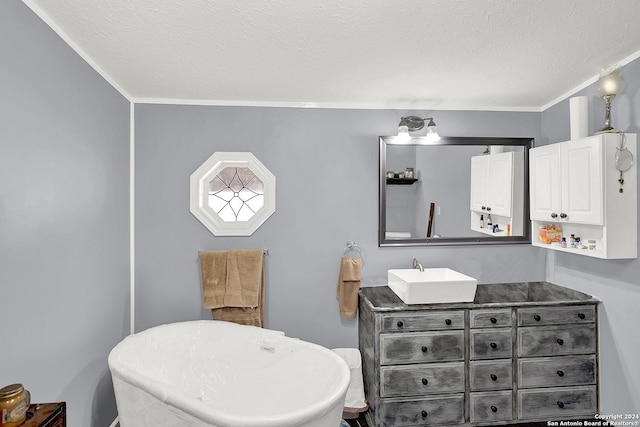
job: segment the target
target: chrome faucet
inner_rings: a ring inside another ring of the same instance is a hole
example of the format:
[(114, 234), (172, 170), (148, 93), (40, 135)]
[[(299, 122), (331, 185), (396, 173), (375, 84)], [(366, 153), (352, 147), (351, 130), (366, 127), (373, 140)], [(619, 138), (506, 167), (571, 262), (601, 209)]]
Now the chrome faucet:
[(413, 257), (413, 268), (418, 269), (422, 272), (424, 270), (423, 266), (419, 263), (415, 257)]

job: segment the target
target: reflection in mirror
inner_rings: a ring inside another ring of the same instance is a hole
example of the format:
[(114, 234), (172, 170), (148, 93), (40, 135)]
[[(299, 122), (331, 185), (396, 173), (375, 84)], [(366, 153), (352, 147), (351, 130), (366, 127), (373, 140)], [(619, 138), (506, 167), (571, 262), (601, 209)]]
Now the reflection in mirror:
[(264, 204), (264, 186), (262, 181), (247, 167), (226, 167), (219, 172), (209, 183), (209, 205), (214, 211), (218, 215), (226, 222), (243, 221), (248, 221)]
[(379, 205), (379, 246), (529, 243), (528, 199), (528, 151), (533, 145), (533, 138), (447, 137), (435, 142), (429, 142), (423, 137), (413, 138), (407, 142), (402, 142), (398, 137), (380, 137)]

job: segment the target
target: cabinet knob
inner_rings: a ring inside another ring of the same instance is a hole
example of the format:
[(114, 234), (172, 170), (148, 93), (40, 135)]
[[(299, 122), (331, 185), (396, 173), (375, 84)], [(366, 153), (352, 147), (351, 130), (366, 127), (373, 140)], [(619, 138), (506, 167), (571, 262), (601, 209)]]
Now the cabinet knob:
[(495, 317), (491, 317), (490, 320), (490, 322), (494, 324), (497, 323), (497, 319)]
[(556, 218), (559, 216), (555, 213), (551, 213), (551, 218)]
[(555, 373), (557, 373), (557, 375), (561, 377), (564, 376), (564, 372), (561, 370), (559, 370)]
[(490, 408), (491, 408), (491, 411), (495, 413), (496, 411), (497, 413), (497, 407), (492, 405)]
[(568, 216), (567, 214), (563, 213), (561, 213), (560, 216), (562, 219), (566, 219)]
[(561, 401), (557, 401), (557, 406), (560, 408), (564, 408), (564, 403)]
[(453, 322), (449, 319), (446, 319), (445, 322), (446, 325), (451, 325), (452, 323)]
[(495, 374), (491, 374), (490, 377), (492, 381), (496, 381), (497, 380), (497, 376)]
[(581, 319), (585, 319), (585, 317), (586, 317), (584, 313), (578, 313), (578, 317)]
[(428, 348), (426, 346), (422, 346), (421, 349), (421, 350), (423, 353), (427, 353), (428, 352)]
[(495, 342), (491, 342), (490, 345), (491, 348), (495, 349), (497, 348), (497, 344)]
[(563, 345), (564, 343), (563, 339), (559, 339), (561, 338), (557, 339), (557, 343), (560, 345)]
[(403, 321), (398, 321), (397, 323), (397, 327), (400, 328), (402, 328), (404, 325)]
[(422, 378), (422, 380), (421, 380), (423, 385), (427, 385), (428, 383), (428, 379), (424, 378)]
[(423, 410), (421, 412), (422, 418), (427, 418), (428, 414), (427, 411)]
[(484, 206), (481, 207), (482, 210), (486, 210), (487, 208)]
[(492, 210), (490, 209), (492, 208), (488, 207), (486, 209), (488, 212)]
[(537, 314), (533, 316), (536, 321), (540, 321), (541, 320), (541, 316)]

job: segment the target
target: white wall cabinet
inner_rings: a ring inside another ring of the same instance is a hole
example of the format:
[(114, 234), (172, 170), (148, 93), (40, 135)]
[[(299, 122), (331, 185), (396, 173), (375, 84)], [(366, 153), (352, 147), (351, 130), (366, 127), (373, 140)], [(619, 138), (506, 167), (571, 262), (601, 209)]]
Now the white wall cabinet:
[[(620, 173), (616, 168), (616, 153), (620, 150), (623, 134), (609, 133), (534, 148), (530, 150), (530, 217), (532, 221), (532, 239), (533, 245), (602, 258), (637, 258), (637, 170), (635, 164), (624, 175), (624, 185), (619, 183)], [(559, 242), (548, 244), (540, 241), (540, 229), (549, 224), (559, 224), (569, 247), (563, 248)], [(572, 248), (569, 243), (571, 234), (581, 237), (582, 246), (587, 246), (587, 240), (596, 240), (596, 249)], [(624, 145), (636, 157), (636, 134), (625, 134)]]
[[(523, 173), (523, 152), (505, 152), (494, 154), (471, 157), (471, 182), (470, 189), (471, 230), (498, 235), (507, 235), (507, 224), (511, 230), (511, 234), (516, 235), (522, 234), (523, 228), (523, 213), (522, 209), (524, 192)], [(480, 215), (486, 221), (488, 213), (492, 216), (493, 223), (499, 225), (502, 231), (494, 234), (491, 229), (480, 228)]]

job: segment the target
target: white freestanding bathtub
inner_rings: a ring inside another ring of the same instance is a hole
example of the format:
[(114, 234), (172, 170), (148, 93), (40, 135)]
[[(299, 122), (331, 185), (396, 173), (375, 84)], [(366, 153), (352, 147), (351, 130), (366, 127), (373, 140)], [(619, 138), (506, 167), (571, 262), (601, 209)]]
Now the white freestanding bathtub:
[(228, 427), (278, 426), (339, 427), (350, 376), (348, 365), (334, 352), (318, 345), (287, 337), (280, 332), (221, 321), (204, 320), (175, 323), (159, 326), (127, 337), (111, 351), (108, 361), (112, 376), (121, 427), (207, 426)]

